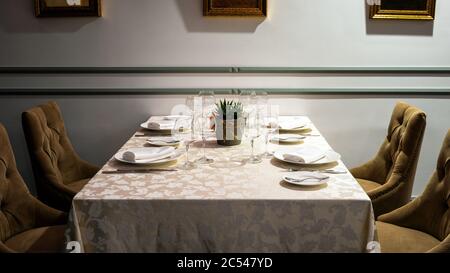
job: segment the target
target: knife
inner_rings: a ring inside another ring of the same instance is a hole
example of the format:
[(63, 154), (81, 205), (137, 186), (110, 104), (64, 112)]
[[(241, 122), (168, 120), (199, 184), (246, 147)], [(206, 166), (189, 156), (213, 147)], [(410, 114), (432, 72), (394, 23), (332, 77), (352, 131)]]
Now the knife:
[(129, 173), (145, 173), (156, 172), (173, 171), (177, 171), (177, 169), (169, 169), (157, 168), (154, 168), (150, 169), (124, 169), (110, 170), (102, 171), (103, 174), (112, 174)]

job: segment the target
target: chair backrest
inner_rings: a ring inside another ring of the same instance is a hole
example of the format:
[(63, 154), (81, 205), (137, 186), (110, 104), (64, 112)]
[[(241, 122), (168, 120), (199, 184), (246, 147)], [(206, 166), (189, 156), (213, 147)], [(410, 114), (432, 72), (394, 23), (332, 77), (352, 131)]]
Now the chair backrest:
[(36, 179), (42, 177), (55, 183), (65, 183), (79, 179), (78, 163), (78, 157), (67, 135), (61, 112), (58, 106), (54, 101), (49, 103), (37, 106), (23, 113), (22, 117), (23, 127)]
[(3, 242), (12, 236), (33, 227), (35, 219), (34, 218), (34, 206), (32, 202), (31, 194), (25, 184), (20, 174), (17, 169), (15, 160), (7, 133), (5, 128), (0, 123), (0, 241)]
[(421, 230), (430, 234), (442, 241), (450, 234), (450, 130), (448, 130), (447, 134), (442, 146), (437, 162), (436, 169), (432, 175), (423, 194), (414, 200), (417, 207), (415, 217), (411, 217), (411, 221), (415, 221), (415, 223), (407, 223), (408, 226)]
[(400, 181), (407, 183), (405, 189), (411, 194), (414, 179), (421, 146), (426, 125), (426, 114), (421, 110), (415, 107), (402, 102), (398, 102), (395, 107), (392, 114), (388, 129), (387, 136), (378, 152), (377, 156), (382, 163), (377, 170), (377, 176), (374, 180), (382, 184), (390, 182), (396, 183)]

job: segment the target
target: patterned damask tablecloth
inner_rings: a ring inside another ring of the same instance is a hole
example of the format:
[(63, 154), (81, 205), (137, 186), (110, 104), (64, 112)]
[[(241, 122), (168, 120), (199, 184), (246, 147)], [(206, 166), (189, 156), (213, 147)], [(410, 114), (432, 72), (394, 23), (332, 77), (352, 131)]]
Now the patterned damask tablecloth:
[[(274, 159), (265, 159), (259, 164), (237, 163), (251, 151), (244, 145), (229, 147), (218, 146), (213, 142), (208, 142), (207, 154), (217, 161), (211, 165), (199, 165), (194, 170), (140, 174), (97, 174), (74, 199), (66, 235), (68, 241), (78, 241), (85, 252), (379, 252), (379, 245), (376, 241), (376, 234), (371, 203), (369, 198), (350, 173), (331, 175), (333, 179), (324, 186), (310, 188), (293, 186), (281, 181), (288, 167)], [(302, 145), (311, 144), (331, 149), (323, 136), (312, 136), (305, 139)], [(146, 137), (132, 137), (121, 149), (144, 146)], [(112, 158), (101, 170), (111, 170), (125, 167)], [(191, 150), (191, 159), (199, 156), (200, 148), (196, 145)], [(312, 134), (320, 134), (311, 122)], [(339, 160), (338, 165), (345, 168), (344, 164)]]

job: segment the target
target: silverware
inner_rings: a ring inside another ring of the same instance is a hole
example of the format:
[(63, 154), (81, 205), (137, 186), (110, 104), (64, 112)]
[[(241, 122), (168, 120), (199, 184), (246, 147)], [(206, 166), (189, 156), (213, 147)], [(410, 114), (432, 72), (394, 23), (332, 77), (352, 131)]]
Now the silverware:
[(306, 170), (308, 169), (303, 170), (295, 169), (291, 168), (286, 171), (291, 172), (296, 172), (301, 171), (316, 172), (320, 173), (335, 174), (344, 174), (348, 172), (345, 170), (335, 170), (331, 169), (319, 170)]
[(169, 144), (175, 143), (179, 143), (181, 141), (177, 140), (163, 140), (159, 139), (153, 140), (149, 139), (150, 141), (157, 142), (163, 142)]
[(284, 128), (278, 127), (278, 129), (283, 130), (297, 130), (302, 129), (306, 127), (306, 125), (304, 125), (302, 126), (290, 128)]
[(291, 136), (287, 137), (275, 137), (271, 140), (282, 140), (295, 139), (302, 140), (300, 139), (304, 139), (307, 137), (305, 136)]
[(303, 182), (307, 180), (321, 181), (330, 178), (328, 177), (319, 178), (317, 177), (305, 177), (300, 179), (296, 178), (286, 178), (290, 181), (295, 182)]
[(314, 134), (304, 133), (300, 133), (299, 135), (307, 137), (305, 136), (321, 136), (318, 134)]
[(177, 171), (177, 169), (171, 169), (157, 168), (154, 168), (150, 169), (121, 169), (106, 171), (102, 171), (103, 174), (112, 174), (129, 173), (145, 173), (156, 172), (173, 171)]

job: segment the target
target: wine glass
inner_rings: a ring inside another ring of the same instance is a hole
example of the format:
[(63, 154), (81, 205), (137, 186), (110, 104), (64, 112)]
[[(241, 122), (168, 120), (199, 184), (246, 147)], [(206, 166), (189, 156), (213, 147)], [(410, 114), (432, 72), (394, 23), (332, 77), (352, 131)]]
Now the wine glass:
[(256, 92), (254, 91), (246, 90), (241, 93), (240, 97), (244, 108), (244, 115), (245, 121), (244, 134), (245, 138), (250, 139), (251, 149), (251, 155), (249, 161), (251, 163), (258, 163), (262, 161), (261, 156), (255, 154), (255, 140), (263, 134), (265, 135), (264, 117), (267, 115), (268, 100), (268, 96), (267, 92), (263, 91)]
[(179, 140), (185, 146), (185, 150), (186, 158), (184, 164), (179, 167), (181, 169), (188, 170), (192, 169), (196, 166), (194, 162), (189, 161), (189, 152), (190, 146), (195, 140), (194, 114), (195, 114), (195, 96), (188, 96), (186, 99), (183, 111), (182, 112), (182, 117), (176, 119), (172, 133), (175, 139)]
[(209, 136), (211, 136), (214, 131), (213, 126), (214, 115), (213, 114), (215, 102), (215, 97), (213, 91), (199, 91), (199, 95), (201, 99), (201, 114), (198, 121), (200, 129), (202, 141), (202, 150), (203, 156), (196, 160), (199, 164), (209, 164), (214, 162), (214, 160), (206, 156), (206, 141)]
[(239, 101), (242, 103), (243, 107), (244, 130), (244, 138), (247, 139), (249, 138), (249, 127), (250, 117), (255, 109), (255, 107), (257, 104), (257, 100), (256, 91), (245, 90), (240, 93), (239, 97)]
[(273, 156), (273, 152), (269, 152), (268, 146), (269, 148), (269, 142), (272, 136), (277, 132), (279, 127), (278, 126), (279, 110), (278, 105), (273, 105), (267, 104), (267, 108), (263, 119), (263, 123), (265, 138), (265, 151), (264, 156), (268, 158)]
[(251, 155), (248, 161), (250, 163), (259, 163), (262, 161), (261, 157), (255, 154), (255, 140), (260, 137), (262, 131), (261, 128), (260, 115), (258, 111), (254, 111), (249, 117), (248, 136), (250, 138), (251, 148)]
[(175, 122), (174, 128), (172, 133), (173, 137), (182, 143), (185, 147), (185, 156), (186, 154), (185, 162), (178, 168), (185, 170), (190, 170), (196, 167), (194, 162), (189, 161), (189, 149), (191, 144), (195, 141), (194, 133), (193, 120), (193, 116), (187, 115), (181, 118), (177, 118)]

